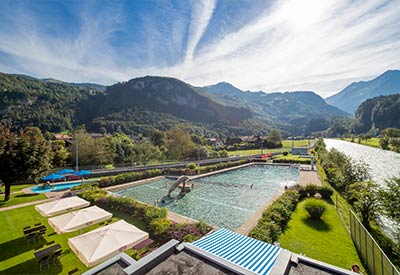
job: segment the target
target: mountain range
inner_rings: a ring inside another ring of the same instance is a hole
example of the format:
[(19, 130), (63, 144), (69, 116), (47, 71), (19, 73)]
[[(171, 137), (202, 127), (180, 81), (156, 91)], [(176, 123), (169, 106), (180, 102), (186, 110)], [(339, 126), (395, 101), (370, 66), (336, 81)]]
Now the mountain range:
[(261, 92), (244, 92), (227, 83), (204, 87), (195, 87), (180, 80), (172, 78), (151, 76), (137, 78), (105, 87), (91, 83), (68, 83), (53, 79), (36, 79), (31, 76), (0, 74), (0, 110), (1, 120), (11, 122), (16, 128), (28, 125), (35, 125), (44, 130), (55, 132), (72, 129), (83, 125), (90, 131), (102, 131), (111, 132), (122, 131), (129, 134), (149, 134), (155, 129), (166, 130), (181, 124), (188, 124), (196, 131), (202, 134), (229, 136), (229, 135), (266, 134), (273, 127), (278, 127), (288, 134), (303, 134), (311, 120), (317, 118), (326, 119), (347, 114), (337, 108), (329, 105), (319, 96), (312, 92), (293, 92), (268, 94)]
[(388, 70), (379, 76), (369, 81), (361, 81), (352, 83), (338, 93), (325, 99), (326, 102), (343, 110), (350, 114), (354, 115), (355, 112), (360, 104), (366, 100), (372, 98), (379, 96), (400, 93), (400, 70)]
[[(350, 116), (346, 112), (334, 106), (327, 104), (323, 98), (311, 91), (304, 91), (277, 93), (271, 93), (243, 91), (226, 82), (203, 87), (196, 87), (175, 78), (152, 76), (136, 78), (109, 86), (105, 86), (93, 83), (69, 83), (54, 79), (37, 79), (31, 76), (6, 74), (0, 73), (0, 120), (12, 123), (16, 129), (28, 125), (35, 125), (43, 130), (55, 132), (73, 129), (82, 125), (90, 131), (113, 132), (122, 131), (128, 134), (142, 133), (148, 136), (154, 129), (167, 130), (181, 124), (189, 125), (198, 134), (227, 136), (236, 135), (267, 134), (271, 128), (276, 127), (281, 129), (284, 135), (305, 134), (326, 129), (331, 119), (340, 116)], [(360, 85), (352, 84), (339, 93), (342, 103), (346, 98), (346, 90), (358, 91), (354, 87), (363, 87), (363, 90), (372, 90), (366, 82), (376, 87), (391, 87), (394, 91), (396, 85), (388, 80), (396, 76), (399, 71), (389, 71), (371, 83), (362, 81)], [(364, 93), (365, 97), (374, 93)]]

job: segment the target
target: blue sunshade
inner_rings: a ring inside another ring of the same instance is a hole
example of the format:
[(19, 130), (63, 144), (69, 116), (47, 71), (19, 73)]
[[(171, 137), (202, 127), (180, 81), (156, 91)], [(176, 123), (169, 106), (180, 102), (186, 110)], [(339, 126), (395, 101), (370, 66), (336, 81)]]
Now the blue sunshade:
[(257, 274), (264, 275), (268, 274), (273, 266), (279, 253), (281, 248), (225, 229), (219, 229), (219, 230), (192, 243), (195, 246), (223, 259)]

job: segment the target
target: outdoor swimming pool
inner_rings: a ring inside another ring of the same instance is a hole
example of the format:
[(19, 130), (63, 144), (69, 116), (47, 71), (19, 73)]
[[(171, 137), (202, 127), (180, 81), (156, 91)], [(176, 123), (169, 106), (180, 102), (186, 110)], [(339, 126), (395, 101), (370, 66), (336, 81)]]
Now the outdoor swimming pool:
[[(71, 188), (75, 186), (81, 185), (82, 183), (80, 180), (79, 182), (67, 183), (58, 183), (52, 184), (52, 187), (48, 186), (44, 187), (42, 187), (42, 184), (40, 184), (34, 187), (30, 188), (32, 192), (37, 193), (45, 193), (47, 192), (65, 190)], [(85, 180), (85, 184), (91, 181), (94, 181), (92, 180)]]
[[(299, 177), (299, 172), (298, 168), (281, 166), (254, 165), (202, 178), (189, 182), (189, 185), (194, 182), (194, 189), (181, 199), (165, 204), (158, 205), (179, 214), (198, 220), (202, 219), (211, 224), (217, 226), (232, 230), (237, 229), (241, 225), (258, 209), (262, 206), (278, 191), (283, 189), (285, 185), (291, 185), (297, 182)], [(164, 179), (158, 181), (114, 192), (125, 197), (131, 197), (143, 202), (154, 204), (156, 200), (163, 197), (167, 194), (168, 187), (176, 181), (168, 179)], [(172, 197), (176, 196), (180, 191), (178, 187), (173, 193)]]

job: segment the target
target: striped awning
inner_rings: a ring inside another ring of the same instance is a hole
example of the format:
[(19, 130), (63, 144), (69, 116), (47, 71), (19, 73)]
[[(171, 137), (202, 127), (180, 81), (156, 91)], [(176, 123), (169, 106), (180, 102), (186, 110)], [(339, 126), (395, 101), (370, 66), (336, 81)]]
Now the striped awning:
[(267, 275), (273, 266), (281, 248), (225, 229), (219, 229), (219, 230), (192, 243), (192, 245), (214, 255), (250, 271), (256, 274)]

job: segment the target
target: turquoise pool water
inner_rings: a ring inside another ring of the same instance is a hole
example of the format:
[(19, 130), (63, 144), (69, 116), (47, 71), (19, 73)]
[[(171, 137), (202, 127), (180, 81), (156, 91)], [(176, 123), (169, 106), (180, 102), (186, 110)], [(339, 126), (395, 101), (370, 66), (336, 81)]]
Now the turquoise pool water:
[[(39, 193), (45, 193), (47, 192), (65, 190), (71, 188), (75, 186), (81, 185), (81, 184), (80, 180), (79, 182), (69, 183), (58, 183), (52, 184), (52, 187), (47, 186), (44, 188), (43, 189), (42, 184), (40, 184), (34, 187), (30, 188), (32, 192)], [(85, 184), (91, 181), (90, 179), (89, 181), (85, 181)]]
[[(233, 230), (237, 229), (241, 225), (258, 209), (262, 206), (278, 191), (283, 189), (285, 185), (290, 185), (296, 183), (299, 177), (299, 170), (293, 167), (258, 165), (253, 165), (247, 167), (202, 178), (189, 182), (194, 184), (194, 189), (184, 197), (165, 204), (158, 203), (159, 207), (164, 207), (174, 212), (197, 220), (202, 219), (213, 225)], [(167, 193), (168, 188), (175, 180), (164, 179), (147, 184), (114, 192), (120, 195), (134, 198), (140, 201), (151, 204), (155, 203), (157, 199), (164, 197)], [(178, 187), (171, 196), (173, 197), (180, 193)]]

